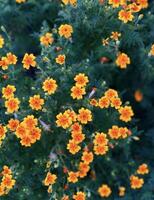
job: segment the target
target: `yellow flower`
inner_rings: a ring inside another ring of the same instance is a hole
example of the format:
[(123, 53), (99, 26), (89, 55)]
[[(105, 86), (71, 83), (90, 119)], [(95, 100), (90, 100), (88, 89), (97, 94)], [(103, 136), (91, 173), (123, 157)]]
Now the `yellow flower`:
[(78, 99), (78, 100), (83, 98), (83, 94), (84, 96), (86, 94), (85, 89), (86, 88), (82, 88), (79, 86), (73, 86), (71, 89), (71, 95), (73, 99)]
[(26, 2), (26, 0), (16, 0), (17, 3), (22, 3)]
[(131, 107), (132, 106), (123, 106), (125, 107), (120, 107), (119, 111), (120, 115), (120, 120), (125, 121), (123, 122), (127, 122), (131, 121), (132, 116), (134, 116), (134, 113)]
[(66, 56), (64, 55), (58, 55), (56, 59), (55, 58), (56, 62), (57, 63), (61, 65), (63, 65), (65, 62)]
[(56, 117), (57, 118), (56, 123), (58, 127), (62, 127), (62, 128), (66, 129), (71, 126), (72, 122), (72, 120), (68, 113), (64, 112), (66, 113), (61, 114), (63, 113), (59, 113)]
[(111, 190), (109, 186), (105, 184), (103, 184), (100, 188), (99, 186), (98, 193), (99, 193), (101, 197), (109, 197), (112, 191)]
[(127, 65), (130, 64), (130, 59), (127, 54), (123, 53), (120, 53), (117, 58), (116, 61), (117, 66), (118, 66), (122, 69), (128, 68), (127, 67)]
[(13, 113), (17, 111), (18, 111), (20, 102), (18, 98), (16, 98), (12, 97), (6, 101), (5, 104), (6, 109), (7, 107), (7, 112), (9, 113)]
[(116, 8), (120, 6), (121, 2), (121, 0), (109, 0), (109, 4), (111, 4), (113, 8)]
[(49, 172), (48, 172), (44, 181), (44, 185), (46, 186), (53, 185), (55, 182), (57, 178), (57, 176), (56, 175)]
[(52, 44), (54, 40), (51, 33), (46, 33), (46, 34), (40, 37), (40, 41), (42, 45), (46, 46), (46, 47)]
[(28, 54), (26, 53), (23, 58), (22, 63), (23, 63), (23, 67), (26, 69), (29, 69), (31, 67), (29, 66), (36, 67), (36, 63), (35, 59), (36, 57), (32, 54)]
[(32, 97), (30, 97), (29, 102), (30, 107), (34, 110), (41, 110), (42, 109), (42, 105), (44, 105), (44, 99), (41, 98), (40, 95), (35, 95)]
[(3, 98), (8, 99), (12, 97), (14, 97), (14, 93), (16, 90), (15, 86), (11, 85), (7, 85), (7, 86), (2, 88), (2, 90)]
[(120, 188), (119, 186), (119, 196), (121, 197), (125, 195), (125, 192), (126, 188), (121, 186)]
[(151, 47), (150, 54), (152, 56), (154, 56), (154, 43)]
[(17, 62), (17, 58), (14, 54), (10, 53), (7, 53), (7, 59), (9, 66), (11, 64), (15, 65)]
[(2, 57), (0, 60), (0, 66), (1, 66), (3, 70), (7, 70), (8, 68), (9, 63), (7, 57)]
[(49, 94), (49, 95), (54, 94), (58, 86), (57, 85), (57, 84), (55, 80), (51, 78), (47, 78), (43, 83), (43, 87), (42, 85), (43, 90)]
[(59, 34), (61, 37), (70, 38), (73, 32), (73, 30), (72, 26), (67, 24), (64, 24), (60, 26), (58, 30)]
[(0, 48), (3, 48), (4, 43), (4, 39), (0, 34)]
[(82, 124), (86, 124), (91, 121), (92, 121), (92, 114), (90, 110), (84, 108), (80, 108), (82, 109), (79, 109), (79, 113), (77, 119), (78, 117), (78, 119)]
[(110, 38), (116, 41), (120, 39), (118, 38), (121, 37), (121, 33), (117, 32), (112, 32), (110, 37), (112, 37)]
[(120, 10), (122, 11), (119, 11), (119, 19), (125, 23), (129, 22), (127, 21), (132, 21), (134, 19), (134, 15), (133, 17), (132, 12), (124, 10)]

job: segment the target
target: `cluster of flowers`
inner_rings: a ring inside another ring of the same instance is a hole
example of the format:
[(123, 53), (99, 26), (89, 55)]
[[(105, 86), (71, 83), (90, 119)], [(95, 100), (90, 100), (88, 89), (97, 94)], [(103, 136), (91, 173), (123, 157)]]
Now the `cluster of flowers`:
[(125, 23), (126, 23), (133, 20), (134, 18), (134, 14), (139, 12), (143, 9), (148, 7), (148, 1), (146, 0), (138, 0), (134, 2), (135, 1), (119, 0), (109, 0), (108, 3), (114, 8), (118, 8), (118, 10), (120, 6), (121, 9), (118, 14), (118, 18)]
[(7, 165), (3, 166), (3, 169), (1, 173), (0, 172), (0, 176), (3, 178), (1, 178), (0, 189), (0, 196), (7, 195), (9, 192), (14, 186), (16, 181), (15, 180), (14, 178), (13, 180), (12, 173), (11, 169), (7, 166), (5, 166)]
[(71, 89), (71, 95), (73, 99), (77, 99), (78, 100), (83, 98), (83, 94), (84, 95), (86, 94), (85, 89), (86, 86), (89, 81), (88, 77), (86, 76), (84, 75), (86, 74), (80, 73), (77, 75), (76, 75), (74, 79), (76, 82), (75, 87), (74, 85)]
[[(1, 57), (0, 62), (0, 66), (2, 69), (3, 70), (7, 70), (10, 64), (11, 65), (15, 65), (17, 62), (17, 57), (13, 54), (10, 52), (6, 54), (6, 56)], [(4, 41), (4, 40), (1, 35), (0, 42), (0, 46), (3, 47)]]

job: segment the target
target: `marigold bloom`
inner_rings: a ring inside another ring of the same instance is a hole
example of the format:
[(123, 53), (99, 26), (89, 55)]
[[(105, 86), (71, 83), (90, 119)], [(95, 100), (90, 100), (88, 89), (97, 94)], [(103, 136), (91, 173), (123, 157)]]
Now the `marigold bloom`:
[(109, 0), (109, 4), (111, 4), (113, 8), (116, 8), (120, 6), (121, 4), (121, 0)]
[(72, 26), (67, 24), (64, 24), (60, 26), (58, 30), (58, 32), (61, 37), (70, 38), (73, 32), (73, 30)]
[(105, 97), (106, 97), (110, 100), (113, 98), (117, 98), (118, 96), (118, 92), (116, 90), (112, 89), (108, 89), (105, 93)]
[(85, 153), (84, 151), (81, 159), (84, 163), (89, 164), (92, 162), (94, 157), (92, 152), (89, 152), (85, 151)]
[(75, 122), (77, 119), (77, 115), (73, 110), (69, 109), (64, 112), (65, 115), (65, 113), (68, 114), (72, 121), (73, 122)]
[(144, 163), (138, 167), (137, 172), (138, 174), (142, 174), (142, 175), (150, 173), (149, 172), (148, 165)]
[(67, 177), (68, 181), (68, 182), (75, 183), (78, 181), (78, 176), (79, 176), (78, 172), (72, 172), (72, 171), (68, 173), (68, 179)]
[(135, 13), (140, 11), (141, 10), (141, 6), (135, 3), (131, 3), (133, 4), (129, 4), (128, 7), (130, 10), (130, 11)]
[(92, 121), (92, 114), (90, 110), (84, 108), (80, 108), (82, 109), (79, 109), (78, 120), (79, 121), (83, 124), (87, 124), (88, 122)]
[(95, 145), (101, 145), (102, 146), (103, 145), (107, 145), (108, 143), (107, 135), (103, 133), (96, 133), (95, 137), (93, 142), (94, 142)]
[(41, 98), (40, 95), (35, 95), (31, 97), (30, 96), (29, 103), (30, 107), (34, 110), (41, 110), (43, 105), (44, 105), (44, 99)]
[(86, 200), (86, 196), (84, 192), (77, 192), (76, 195), (73, 195), (73, 199), (76, 200)]
[(58, 86), (57, 85), (56, 80), (55, 80), (51, 78), (47, 78), (43, 83), (42, 89), (43, 87), (44, 92), (47, 92), (49, 95), (54, 94), (57, 89)]
[(137, 2), (141, 8), (147, 8), (148, 6), (148, 0), (137, 0)]
[(100, 98), (98, 103), (99, 107), (103, 109), (104, 108), (108, 108), (110, 104), (110, 103), (109, 99), (105, 96), (104, 96)]
[(4, 44), (4, 39), (0, 34), (0, 48), (3, 48)]
[(56, 182), (57, 176), (56, 175), (49, 172), (48, 172), (44, 181), (44, 185), (47, 186), (52, 185)]
[(16, 0), (17, 3), (22, 3), (26, 2), (26, 0)]
[(127, 67), (127, 65), (130, 64), (130, 59), (127, 54), (123, 53), (120, 53), (117, 58), (116, 61), (117, 66), (118, 66), (122, 69), (128, 68)]
[(122, 103), (120, 98), (112, 98), (111, 101), (111, 107), (114, 107), (115, 109), (119, 109)]
[(13, 64), (14, 66), (17, 62), (17, 57), (13, 54), (10, 52), (11, 53), (7, 53), (7, 60), (9, 65)]
[(119, 196), (121, 197), (125, 195), (126, 188), (122, 186), (120, 187), (119, 188)]
[(6, 175), (4, 176), (3, 176), (1, 184), (2, 186), (10, 190), (11, 189), (12, 189), (15, 184), (15, 181), (12, 177), (12, 175)]
[[(21, 145), (26, 147), (30, 147), (32, 143), (32, 142), (30, 134), (27, 134), (23, 136), (22, 137), (20, 141)], [(30, 131), (26, 131), (26, 133), (28, 132)]]
[(51, 33), (46, 33), (46, 34), (40, 37), (40, 41), (42, 45), (46, 46), (46, 47), (52, 44), (54, 40), (54, 38), (53, 38)]
[(129, 130), (125, 127), (120, 127), (119, 130), (120, 137), (124, 139), (129, 136)]
[(7, 175), (11, 175), (12, 173), (11, 169), (7, 166), (5, 165), (4, 164), (2, 174), (3, 176)]
[(85, 87), (89, 81), (88, 77), (83, 73), (79, 73), (79, 74), (75, 76), (74, 80), (76, 81), (76, 85), (81, 87)]
[(18, 119), (10, 119), (7, 126), (11, 131), (16, 131), (17, 128), (19, 124), (20, 123)]
[(82, 133), (82, 126), (77, 122), (75, 122), (71, 127), (71, 131), (72, 135), (78, 133)]
[(75, 133), (73, 133), (72, 136), (72, 138), (76, 144), (80, 144), (85, 138), (85, 135), (79, 132)]
[(14, 97), (14, 93), (16, 90), (15, 86), (11, 85), (7, 85), (7, 86), (2, 88), (2, 90), (3, 98), (8, 99), (12, 97)]
[(134, 97), (137, 102), (141, 102), (143, 99), (143, 94), (140, 90), (136, 90), (134, 94)]
[(117, 32), (112, 32), (110, 38), (116, 41), (120, 40), (119, 39), (120, 36), (121, 38), (121, 33)]
[(57, 56), (56, 59), (55, 59), (57, 64), (63, 65), (65, 62), (66, 56), (65, 55), (61, 55), (61, 54)]
[(87, 174), (90, 169), (90, 168), (89, 164), (88, 164), (84, 162), (80, 162), (79, 165), (79, 177), (81, 178), (85, 178), (83, 177), (87, 176)]
[(97, 100), (93, 98), (93, 99), (90, 100), (90, 104), (93, 106), (97, 107), (98, 105), (98, 104)]
[(150, 51), (150, 55), (153, 56), (154, 56), (154, 43), (151, 47)]
[(79, 86), (73, 86), (71, 89), (71, 97), (74, 99), (78, 99), (78, 100), (83, 98), (84, 97), (82, 96), (86, 94), (85, 89), (86, 88), (82, 88)]
[(108, 133), (111, 139), (119, 139), (121, 135), (120, 135), (119, 131), (119, 127), (117, 126), (112, 126), (111, 130), (110, 128), (108, 132)]
[(143, 185), (144, 184), (144, 180), (143, 179), (133, 175), (130, 177), (130, 182), (132, 190), (133, 189), (140, 189)]
[(3, 196), (5, 194), (5, 190), (4, 186), (0, 185), (0, 196)]
[(131, 121), (131, 117), (134, 116), (133, 110), (132, 110), (131, 106), (123, 106), (125, 107), (121, 107), (119, 110), (120, 116), (120, 120), (125, 121), (123, 122), (127, 122)]
[(6, 131), (7, 133), (6, 127), (5, 127), (0, 124), (0, 143), (2, 139), (3, 140), (5, 137)]
[(23, 63), (23, 67), (28, 70), (30, 67), (30, 66), (35, 67), (36, 67), (36, 63), (35, 59), (36, 57), (32, 54), (28, 54), (26, 53), (23, 58), (22, 63)]
[(101, 197), (109, 197), (111, 193), (112, 192), (110, 187), (108, 185), (104, 184), (102, 184), (102, 186), (98, 188), (98, 193), (99, 193)]
[(118, 16), (119, 14), (119, 19), (125, 23), (129, 22), (127, 21), (131, 21), (135, 18), (134, 17), (131, 11), (123, 10), (119, 11), (119, 12)]
[(55, 117), (57, 118), (56, 123), (58, 127), (62, 127), (62, 128), (66, 129), (71, 126), (72, 122), (72, 121), (68, 114), (66, 113), (62, 113), (64, 114), (60, 113)]
[(23, 123), (24, 123), (26, 127), (30, 130), (36, 127), (34, 126), (37, 126), (38, 124), (38, 121), (35, 117), (34, 119), (34, 115), (27, 115), (24, 119)]
[(1, 66), (3, 70), (7, 70), (8, 69), (8, 65), (9, 65), (7, 57), (2, 57), (0, 60), (0, 66)]
[(94, 153), (97, 155), (105, 155), (108, 151), (109, 150), (107, 145), (94, 145)]
[(79, 151), (81, 148), (73, 139), (68, 141), (70, 142), (67, 144), (67, 148), (71, 154), (75, 155), (78, 151), (79, 153)]
[(9, 113), (13, 113), (17, 111), (18, 111), (20, 102), (18, 98), (11, 97), (11, 98), (6, 101), (5, 102), (5, 107), (7, 108), (7, 112)]

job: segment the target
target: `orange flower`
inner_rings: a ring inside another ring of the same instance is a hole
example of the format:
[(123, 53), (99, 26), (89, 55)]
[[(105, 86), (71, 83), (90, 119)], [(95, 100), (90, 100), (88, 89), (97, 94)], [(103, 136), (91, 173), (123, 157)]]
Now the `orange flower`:
[(35, 59), (36, 57), (32, 54), (28, 54), (26, 53), (23, 58), (22, 63), (23, 63), (23, 67), (28, 70), (30, 67), (30, 66), (35, 67), (36, 67), (36, 63)]
[(66, 38), (70, 38), (73, 32), (73, 29), (71, 25), (65, 24), (63, 25), (61, 25), (58, 30), (60, 36), (62, 37), (62, 36)]
[(88, 77), (86, 76), (84, 75), (86, 74), (80, 73), (79, 74), (75, 76), (74, 80), (76, 81), (76, 86), (85, 87), (89, 81)]
[(72, 172), (72, 171), (68, 173), (68, 179), (67, 177), (68, 181), (69, 182), (74, 183), (78, 182), (78, 176), (79, 176), (78, 172)]
[(5, 194), (5, 190), (4, 186), (0, 185), (0, 196), (3, 196)]
[(56, 59), (55, 58), (56, 62), (57, 63), (61, 65), (63, 65), (65, 62), (66, 56), (64, 55), (58, 55)]
[(64, 114), (61, 113), (57, 115), (56, 118), (57, 118), (56, 123), (58, 127), (62, 127), (62, 128), (66, 129), (71, 126), (72, 122), (72, 120), (67, 113), (62, 113)]
[(2, 57), (0, 60), (0, 66), (1, 66), (3, 70), (7, 70), (8, 69), (8, 65), (9, 65), (7, 57)]
[(33, 127), (35, 128), (31, 129), (29, 134), (31, 139), (31, 143), (35, 143), (37, 141), (35, 140), (40, 140), (41, 136), (41, 129), (37, 128), (39, 127)]
[(26, 0), (16, 0), (17, 3), (22, 3), (26, 2)]
[(104, 96), (100, 98), (98, 104), (100, 108), (108, 108), (110, 104), (109, 99), (106, 97)]
[(112, 89), (108, 89), (105, 93), (105, 97), (106, 97), (110, 100), (113, 98), (117, 98), (118, 96), (118, 92), (116, 90)]
[(79, 165), (79, 177), (81, 178), (85, 178), (83, 177), (87, 176), (87, 174), (90, 169), (89, 164), (88, 164), (84, 162), (80, 162)]
[(85, 193), (81, 192), (77, 192), (76, 195), (73, 195), (73, 199), (76, 200), (86, 200), (86, 196)]
[(41, 98), (40, 95), (35, 95), (31, 97), (30, 96), (29, 103), (30, 107), (34, 110), (41, 110), (43, 105), (44, 105), (44, 99)]
[(97, 107), (98, 105), (98, 104), (97, 100), (93, 98), (93, 99), (90, 100), (90, 104), (93, 106)]
[(121, 4), (121, 0), (109, 0), (109, 4), (111, 4), (113, 8), (116, 8), (120, 6)]
[(24, 123), (22, 121), (17, 128), (15, 133), (18, 138), (23, 138), (27, 133), (27, 131)]
[(119, 19), (125, 23), (129, 22), (127, 21), (132, 21), (134, 18), (134, 16), (133, 16), (131, 11), (122, 10), (120, 11), (119, 12)]
[(119, 39), (120, 36), (121, 38), (121, 33), (117, 32), (112, 32), (110, 37), (112, 37), (110, 38), (116, 41), (120, 40)]
[(150, 51), (150, 55), (153, 56), (154, 56), (154, 43), (151, 47)]
[(14, 97), (14, 93), (16, 90), (15, 86), (11, 85), (7, 85), (7, 86), (2, 88), (2, 90), (3, 98), (8, 99), (12, 97)]
[(111, 130), (110, 128), (108, 133), (110, 137), (110, 138), (115, 139), (119, 139), (121, 135), (120, 135), (119, 131), (119, 127), (117, 126), (112, 126)]
[(128, 7), (129, 8), (131, 12), (135, 12), (135, 13), (140, 11), (141, 10), (141, 6), (136, 4), (137, 3), (131, 3), (133, 4), (129, 4)]
[(9, 99), (5, 102), (5, 107), (7, 108), (7, 112), (9, 113), (13, 113), (17, 111), (18, 111), (20, 102), (18, 98), (15, 98), (13, 97)]
[(7, 126), (11, 131), (16, 131), (17, 128), (19, 124), (19, 120), (17, 119), (10, 119)]
[(142, 175), (150, 173), (149, 172), (148, 165), (144, 163), (138, 167), (137, 172), (138, 174), (142, 174)]
[(73, 122), (75, 122), (77, 118), (77, 117), (76, 113), (72, 110), (69, 109), (64, 112), (64, 113), (68, 114), (72, 121)]
[(34, 128), (36, 128), (34, 127), (38, 125), (38, 120), (36, 118), (35, 119), (33, 115), (27, 115), (29, 116), (25, 117), (23, 122), (28, 129), (30, 130)]
[(54, 94), (57, 89), (57, 84), (55, 80), (51, 78), (46, 79), (43, 83), (43, 87), (42, 87), (44, 91), (48, 93), (49, 95)]
[(7, 175), (3, 176), (1, 184), (2, 186), (7, 188), (8, 189), (12, 189), (15, 184), (15, 180), (13, 178), (12, 180), (12, 175)]
[(103, 146), (108, 144), (108, 140), (106, 134), (102, 133), (96, 133), (95, 137), (93, 142), (94, 142), (95, 145), (99, 145)]
[(74, 140), (69, 140), (69, 143), (67, 144), (67, 148), (71, 154), (75, 155), (81, 148)]
[(125, 127), (120, 127), (119, 129), (119, 133), (122, 138), (125, 139), (128, 135), (129, 137), (129, 130)]
[(94, 157), (92, 152), (88, 152), (87, 151), (83, 152), (82, 158), (81, 158), (84, 163), (89, 164), (92, 162)]
[(55, 182), (57, 178), (57, 176), (56, 175), (49, 172), (48, 172), (44, 181), (44, 185), (46, 186), (53, 185)]
[(0, 34), (0, 48), (3, 48), (4, 44), (4, 39)]
[(126, 55), (128, 54), (123, 53), (120, 53), (117, 58), (116, 61), (117, 66), (118, 66), (122, 69), (123, 69), (127, 68), (127, 64), (130, 64), (130, 58)]
[(122, 103), (120, 98), (112, 98), (111, 101), (111, 107), (114, 107), (115, 109), (119, 109)]
[(148, 6), (148, 0), (137, 0), (137, 2), (141, 8), (147, 8)]
[(82, 126), (77, 122), (75, 123), (71, 126), (71, 131), (72, 135), (77, 133), (81, 133), (82, 131)]
[(79, 86), (73, 86), (71, 89), (71, 95), (73, 99), (78, 99), (78, 100), (83, 98), (83, 94), (84, 96), (86, 94), (85, 89), (86, 88), (82, 88)]
[(99, 187), (98, 192), (99, 193), (101, 197), (109, 197), (111, 193), (112, 192), (110, 187), (108, 185), (104, 184), (103, 183), (101, 187)]
[(80, 108), (82, 109), (79, 109), (78, 119), (82, 124), (86, 124), (91, 121), (92, 121), (92, 115), (90, 110), (84, 108)]
[(119, 186), (119, 196), (121, 197), (125, 195), (125, 192), (126, 188), (121, 186), (120, 188)]
[(133, 189), (140, 189), (143, 185), (144, 184), (144, 180), (143, 179), (133, 175), (130, 177), (130, 182), (132, 190)]
[(119, 110), (120, 116), (120, 120), (125, 121), (123, 122), (127, 122), (131, 121), (131, 117), (134, 116), (133, 110), (132, 110), (131, 106), (123, 106), (125, 107), (121, 107)]
[(1, 144), (1, 140), (5, 138), (5, 137), (6, 131), (7, 133), (6, 127), (5, 127), (0, 124), (0, 142)]
[(14, 66), (17, 62), (17, 58), (14, 54), (10, 53), (7, 53), (7, 60), (9, 65), (12, 64), (14, 64)]
[(51, 33), (46, 33), (46, 34), (40, 37), (40, 41), (42, 45), (46, 46), (46, 47), (52, 44), (54, 40)]
[(141, 102), (143, 99), (143, 94), (140, 90), (136, 90), (134, 94), (134, 97), (137, 102)]
[(97, 155), (105, 155), (106, 154), (108, 150), (108, 146), (106, 145), (94, 145), (94, 153)]
[(4, 166), (3, 167), (2, 175), (4, 176), (7, 175), (11, 175), (12, 173), (11, 169), (7, 166), (6, 165)]
[(73, 133), (72, 136), (72, 138), (76, 144), (80, 144), (85, 138), (85, 135), (79, 132), (75, 133)]
[(28, 135), (28, 131), (26, 131), (27, 134), (23, 136), (22, 137), (20, 141), (21, 145), (26, 147), (30, 147), (32, 143), (31, 137), (29, 133)]

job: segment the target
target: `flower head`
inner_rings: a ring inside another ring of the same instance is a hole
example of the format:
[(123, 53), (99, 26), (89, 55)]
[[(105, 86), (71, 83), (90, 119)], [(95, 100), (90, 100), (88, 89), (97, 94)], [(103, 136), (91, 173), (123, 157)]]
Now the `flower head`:
[(73, 29), (71, 25), (67, 24), (64, 24), (60, 26), (58, 30), (60, 36), (63, 37), (68, 38), (66, 39), (70, 38), (73, 32)]

